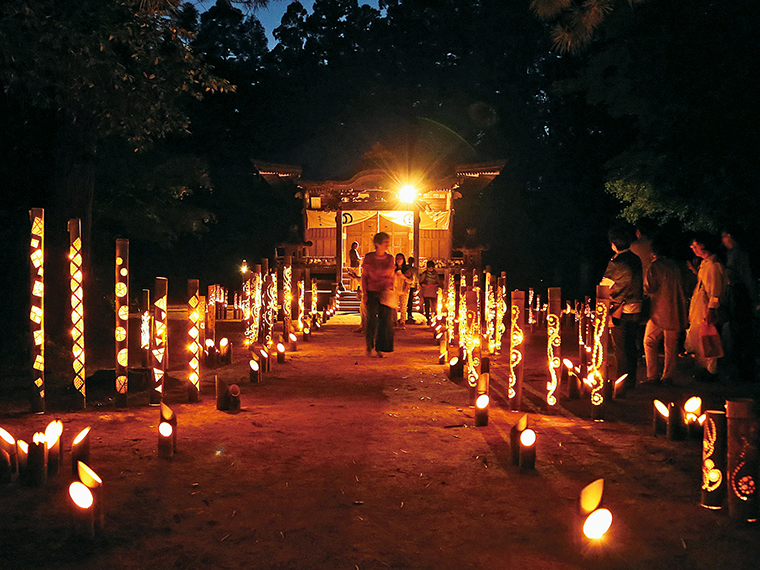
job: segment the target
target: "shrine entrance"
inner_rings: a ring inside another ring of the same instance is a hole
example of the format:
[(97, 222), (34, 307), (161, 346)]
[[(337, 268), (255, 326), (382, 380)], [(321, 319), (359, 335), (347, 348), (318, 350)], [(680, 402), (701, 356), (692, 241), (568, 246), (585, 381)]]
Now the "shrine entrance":
[[(391, 239), (390, 254), (404, 253), (405, 259), (412, 255), (413, 241), (413, 228), (411, 224), (408, 226), (395, 223), (376, 212), (372, 212), (372, 216), (358, 223), (348, 223), (356, 213), (366, 214), (366, 212), (343, 212), (343, 244), (342, 251), (344, 255), (344, 263), (348, 265), (348, 252), (353, 242), (358, 242), (360, 255), (363, 256), (370, 252), (374, 251), (373, 236), (380, 231), (388, 233)], [(411, 218), (412, 212), (407, 212)]]

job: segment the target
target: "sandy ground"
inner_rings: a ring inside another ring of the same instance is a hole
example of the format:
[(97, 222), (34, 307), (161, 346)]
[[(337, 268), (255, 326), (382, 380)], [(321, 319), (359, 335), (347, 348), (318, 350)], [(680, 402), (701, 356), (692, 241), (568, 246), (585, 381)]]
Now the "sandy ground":
[[(590, 422), (588, 402), (562, 402), (561, 414), (537, 414), (546, 377), (542, 339), (536, 336), (527, 357), (525, 405), (539, 438), (536, 470), (523, 472), (511, 463), (508, 431), (521, 415), (502, 408), (506, 374), (503, 358), (492, 363), (494, 404), (488, 426), (476, 428), (466, 389), (447, 380), (428, 328), (411, 325), (396, 335), (396, 351), (383, 360), (364, 356), (363, 338), (353, 332), (358, 316), (338, 316), (256, 384), (249, 383), (243, 350), (234, 365), (204, 371), (201, 403), (188, 405), (181, 389), (170, 390), (166, 400), (178, 416), (178, 454), (171, 460), (157, 458), (157, 410), (140, 404), (146, 400), (136, 395), (129, 410), (118, 411), (107, 403), (77, 412), (54, 412), (39, 416), (6, 412), (0, 416), (0, 425), (26, 441), (55, 417), (63, 419), (65, 444), (86, 425), (93, 428), (91, 467), (104, 479), (105, 526), (92, 543), (72, 537), (66, 490), (71, 478), (67, 470), (40, 489), (13, 484), (0, 488), (0, 568), (163, 569), (452, 569), (474, 568), (493, 569), (757, 569), (760, 565), (759, 527), (730, 521), (727, 512), (699, 508), (701, 442), (673, 442), (651, 436), (651, 398), (685, 393), (695, 388), (682, 379), (675, 388), (638, 388), (625, 400), (614, 404), (605, 423)], [(575, 511), (580, 488), (599, 477), (605, 478), (605, 504), (614, 514), (613, 528), (602, 544), (591, 548), (577, 540)], [(241, 384), (243, 410), (234, 414), (216, 411), (212, 375)], [(718, 388), (703, 388), (705, 400), (720, 404), (724, 395)]]

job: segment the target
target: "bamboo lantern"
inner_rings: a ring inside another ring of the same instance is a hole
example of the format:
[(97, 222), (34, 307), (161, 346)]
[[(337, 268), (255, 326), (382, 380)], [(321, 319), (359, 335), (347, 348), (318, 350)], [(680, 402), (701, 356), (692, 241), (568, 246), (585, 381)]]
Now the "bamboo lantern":
[(535, 322), (535, 317), (534, 312), (533, 305), (535, 298), (535, 293), (533, 288), (529, 288), (528, 293), (527, 311), (528, 313), (527, 323), (532, 331), (532, 327)]
[(11, 457), (5, 449), (0, 449), (0, 485), (7, 485), (11, 483), (15, 473), (15, 469), (13, 469), (11, 462)]
[(468, 369), (467, 379), (468, 385), (473, 391), (476, 387), (480, 375), (481, 355), (481, 340), (480, 317), (479, 302), (480, 292), (480, 288), (474, 288), (465, 293), (466, 313), (465, 317), (466, 337), (466, 358)]
[(128, 323), (129, 315), (129, 239), (116, 239), (115, 269), (115, 327), (114, 331), (115, 341), (115, 384), (116, 392), (115, 403), (117, 407), (127, 407), (128, 381), (128, 333), (129, 327)]
[(159, 405), (163, 399), (164, 379), (166, 369), (167, 343), (167, 309), (168, 279), (161, 277), (157, 277), (155, 283), (155, 297), (153, 317), (154, 325), (154, 333), (152, 337), (152, 362), (153, 382), (150, 392), (150, 405)]
[(655, 399), (653, 402), (653, 434), (656, 438), (657, 435), (665, 435), (667, 432), (667, 428), (669, 420), (671, 408), (670, 405), (667, 405), (659, 400)]
[(735, 399), (726, 401), (727, 438), (728, 509), (730, 518), (739, 521), (756, 522), (758, 515), (757, 478), (758, 474), (757, 433), (757, 418), (754, 412), (754, 401), (750, 399)]
[(48, 458), (48, 452), (47, 441), (44, 433), (38, 432), (34, 434), (32, 442), (28, 448), (27, 465), (25, 483), (30, 486), (43, 486), (47, 481), (48, 468), (47, 464)]
[(283, 318), (283, 335), (286, 336), (291, 333), (292, 309), (293, 295), (292, 286), (293, 282), (292, 275), (292, 256), (286, 256), (284, 260), (283, 273), (283, 298), (282, 302)]
[(527, 470), (531, 470), (535, 469), (537, 436), (535, 431), (531, 429), (525, 429), (520, 433), (519, 442), (519, 457), (518, 462), (520, 469)]
[(83, 408), (86, 404), (85, 367), (84, 313), (83, 294), (83, 283), (81, 225), (81, 219), (69, 219), (68, 224), (68, 229), (70, 240), (69, 266), (70, 270), (70, 291), (71, 325), (72, 347), (73, 385), (81, 396), (81, 404)]
[(603, 406), (605, 402), (606, 365), (607, 349), (609, 342), (609, 332), (608, 325), (610, 300), (608, 287), (598, 286), (594, 322), (594, 332), (591, 359), (587, 379), (591, 392), (592, 418), (599, 420), (603, 418)]
[(579, 508), (578, 534), (585, 550), (593, 546), (598, 546), (611, 527), (613, 518), (612, 513), (607, 509), (602, 507), (602, 502), (604, 486), (604, 479), (598, 479), (585, 487), (580, 493)]
[(150, 296), (150, 291), (143, 288), (141, 300), (140, 331), (140, 346), (143, 357), (143, 364), (145, 368), (149, 368), (152, 356), (150, 350), (153, 333), (153, 323), (151, 311)]
[(269, 295), (269, 306), (268, 308), (270, 316), (269, 323), (270, 321), (270, 329), (268, 342), (268, 346), (271, 347), (274, 342), (274, 331), (278, 318), (278, 280), (276, 270), (270, 274), (270, 281), (269, 286), (270, 290)]
[(286, 363), (285, 362), (285, 346), (281, 339), (276, 345), (277, 360), (278, 364)]
[(208, 290), (206, 312), (206, 344), (208, 344), (208, 340), (211, 340), (214, 345), (216, 341), (216, 320), (217, 302), (216, 297), (217, 285), (209, 285)]
[(510, 447), (512, 464), (518, 466), (520, 461), (520, 436), (528, 427), (528, 414), (523, 414), (516, 424), (510, 429)]
[(74, 499), (72, 488), (77, 482), (73, 483), (69, 488), (69, 495), (74, 503), (80, 510), (75, 510), (75, 529), (84, 536), (94, 537), (96, 529), (102, 530), (105, 525), (105, 509), (103, 505), (103, 481), (84, 461), (78, 461), (77, 466), (78, 481), (90, 493), (91, 503), (88, 499), (88, 495), (80, 488), (73, 492), (80, 496), (79, 505)]
[(37, 413), (45, 412), (45, 345), (44, 322), (44, 208), (32, 208), (30, 212), (30, 218), (32, 222), (30, 244), (30, 329), (32, 336), (32, 376), (34, 387), (31, 400), (31, 411)]
[(288, 350), (291, 352), (296, 352), (297, 350), (297, 337), (295, 333), (293, 332), (289, 332), (288, 335)]
[(496, 321), (495, 340), (496, 342), (495, 351), (499, 353), (501, 352), (502, 348), (503, 337), (506, 331), (505, 319), (507, 312), (506, 293), (507, 295), (506, 284), (506, 273), (502, 272), (498, 280), (496, 296)]
[(446, 306), (447, 322), (446, 320), (448, 342), (452, 342), (455, 338), (456, 312), (456, 294), (454, 270), (447, 270), (447, 283)]
[(525, 291), (514, 290), (511, 295), (511, 313), (509, 378), (508, 393), (510, 409), (518, 411), (521, 409), (522, 399), (522, 388), (524, 361), (523, 363), (525, 315)]
[(22, 440), (17, 440), (16, 442), (17, 452), (18, 479), (23, 482), (26, 476), (27, 462), (28, 462), (29, 444)]
[(73, 439), (71, 449), (71, 457), (72, 475), (76, 476), (78, 472), (78, 462), (89, 463), (90, 461), (90, 438), (91, 428), (88, 426), (77, 434), (77, 436)]
[(252, 356), (249, 362), (249, 381), (252, 383), (259, 383), (261, 379), (261, 374), (262, 372), (260, 363), (256, 356), (252, 354)]
[(304, 320), (305, 300), (305, 284), (302, 274), (301, 278), (298, 283), (298, 298), (297, 313), (298, 331), (303, 331), (305, 324)]
[(173, 429), (172, 432), (172, 437), (171, 439), (173, 452), (176, 453), (177, 451), (177, 417), (171, 409), (167, 405), (162, 402), (160, 405), (160, 421), (165, 422), (171, 425)]
[(55, 475), (60, 474), (62, 454), (61, 452), (62, 448), (61, 441), (63, 430), (63, 423), (59, 420), (54, 420), (48, 424), (44, 434), (47, 442), (47, 455), (48, 475)]
[(456, 347), (457, 354), (449, 360), (449, 371), (448, 375), (450, 380), (457, 383), (463, 379), (464, 375), (464, 350), (459, 346)]
[(466, 272), (460, 268), (459, 300), (458, 303), (458, 324), (459, 346), (466, 351), (467, 347), (467, 341), (466, 314), (467, 314), (466, 299), (467, 284)]
[(710, 410), (705, 412), (705, 417), (703, 435), (702, 470), (701, 506), (713, 510), (721, 509), (726, 499), (727, 485), (727, 420), (725, 411)]
[(94, 498), (91, 490), (80, 481), (74, 481), (69, 486), (68, 493), (71, 507), (72, 525), (72, 529), (75, 536), (86, 539), (93, 540), (95, 536), (95, 515)]
[(200, 366), (202, 347), (200, 338), (202, 315), (200, 303), (199, 290), (199, 280), (195, 279), (188, 279), (188, 304), (187, 308), (188, 318), (188, 328), (189, 372), (188, 376), (189, 384), (189, 402), (196, 402), (199, 400), (200, 388)]
[(481, 361), (480, 372), (478, 379), (476, 390), (475, 409), (475, 426), (478, 427), (486, 426), (488, 423), (488, 415), (490, 400), (490, 359), (484, 356)]
[(550, 409), (554, 409), (558, 402), (557, 394), (560, 383), (560, 378), (562, 374), (561, 343), (561, 289), (554, 287), (548, 289), (549, 307), (546, 320), (547, 326), (547, 354), (549, 374), (549, 380), (547, 383), (547, 391), (546, 402)]
[(250, 342), (258, 342), (261, 329), (262, 313), (262, 306), (263, 302), (262, 291), (263, 283), (261, 269), (261, 265), (256, 265), (253, 277), (253, 283), (251, 292), (252, 296), (251, 319), (250, 329), (247, 334)]
[[(14, 437), (4, 429), (0, 427), (0, 452), (7, 454), (8, 479), (8, 483), (10, 482), (11, 478), (17, 474), (18, 470), (18, 462), (17, 443)], [(1, 481), (4, 475), (0, 474), (0, 479)], [(2, 467), (0, 467), (0, 471), (2, 471)]]

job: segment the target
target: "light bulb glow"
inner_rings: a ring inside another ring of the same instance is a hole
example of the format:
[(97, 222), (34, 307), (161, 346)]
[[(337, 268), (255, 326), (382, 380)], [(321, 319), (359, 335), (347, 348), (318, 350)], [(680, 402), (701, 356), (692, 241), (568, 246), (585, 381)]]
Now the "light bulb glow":
[(406, 184), (399, 189), (398, 193), (398, 197), (401, 202), (409, 203), (413, 203), (415, 201), (417, 194), (416, 188), (412, 185)]

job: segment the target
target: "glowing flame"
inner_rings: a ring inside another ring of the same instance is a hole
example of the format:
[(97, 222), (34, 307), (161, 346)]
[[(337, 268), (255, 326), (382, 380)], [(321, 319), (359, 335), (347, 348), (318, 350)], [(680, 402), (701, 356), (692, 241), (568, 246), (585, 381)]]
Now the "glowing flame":
[(63, 425), (60, 420), (56, 420), (49, 423), (46, 429), (45, 434), (45, 439), (47, 443), (47, 447), (50, 448), (58, 441), (63, 432)]
[(89, 427), (84, 428), (75, 438), (72, 443), (72, 445), (77, 445), (83, 441), (87, 436), (89, 433), (91, 429), (91, 427), (87, 426)]
[(207, 339), (205, 343), (205, 344), (207, 348), (211, 348), (214, 347), (214, 340), (212, 339)]
[(11, 435), (11, 434), (4, 429), (0, 427), (0, 438), (1, 438), (10, 445), (14, 445), (16, 441)]
[(689, 414), (693, 414), (695, 418), (700, 414), (702, 402), (701, 398), (697, 396), (693, 396), (686, 401), (684, 405), (684, 410)]
[(276, 345), (277, 351), (281, 353), (285, 351), (285, 347), (283, 343), (279, 343)]
[(482, 394), (476, 398), (475, 404), (476, 408), (481, 409), (481, 410), (487, 408), (489, 404), (490, 399), (488, 395), (486, 394)]
[(619, 386), (621, 384), (625, 381), (628, 376), (628, 374), (627, 373), (619, 377), (615, 382), (615, 387)]
[(297, 341), (297, 337), (294, 333), (290, 333), (289, 335), (289, 339), (291, 342), (295, 342)]
[(573, 370), (574, 366), (572, 361), (571, 360), (566, 358), (567, 359), (563, 359), (563, 363), (568, 370)]
[(703, 414), (698, 417), (697, 421), (700, 426), (704, 425), (705, 422), (707, 417), (706, 414)]
[(81, 509), (88, 509), (92, 507), (94, 501), (92, 493), (89, 488), (82, 483), (78, 481), (72, 483), (69, 487), (69, 494), (75, 505)]
[(520, 444), (524, 447), (529, 447), (534, 445), (536, 441), (537, 437), (535, 431), (531, 429), (526, 429), (521, 432), (520, 439)]
[(260, 348), (259, 351), (260, 355), (264, 358), (268, 358), (269, 355), (268, 354), (266, 350), (262, 348)]
[(33, 440), (32, 438), (33, 443), (38, 445), (40, 444), (47, 443), (47, 440), (45, 434), (40, 432), (36, 432), (33, 436)]
[(668, 408), (665, 404), (658, 400), (654, 400), (654, 405), (656, 409), (664, 418), (668, 418), (670, 414), (670, 412)]
[(220, 347), (223, 348), (229, 345), (229, 340), (226, 338), (222, 338), (220, 341)]
[(77, 470), (79, 478), (84, 485), (90, 489), (99, 487), (103, 482), (101, 478), (86, 464), (81, 461), (77, 461)]
[(459, 358), (458, 357), (454, 357), (450, 360), (449, 364), (450, 366), (454, 366), (458, 364), (459, 360)]
[(251, 360), (250, 362), (249, 360), (250, 369), (251, 367), (252, 371), (257, 372), (259, 369), (259, 365), (257, 361), (253, 360)]
[(28, 443), (27, 443), (23, 440), (17, 440), (16, 444), (19, 450), (24, 454), (28, 454)]
[(173, 432), (173, 428), (172, 427), (169, 423), (165, 422), (161, 422), (159, 425), (158, 430), (160, 435), (167, 438), (171, 436)]
[(583, 532), (586, 537), (593, 540), (601, 539), (609, 529), (612, 523), (612, 513), (607, 509), (603, 508), (601, 509), (597, 509), (588, 516), (583, 526)]

